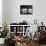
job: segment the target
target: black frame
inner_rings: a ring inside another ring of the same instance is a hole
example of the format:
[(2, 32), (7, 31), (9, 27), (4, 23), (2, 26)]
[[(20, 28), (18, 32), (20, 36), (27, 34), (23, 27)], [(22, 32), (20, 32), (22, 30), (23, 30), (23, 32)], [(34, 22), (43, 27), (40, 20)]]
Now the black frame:
[(33, 12), (33, 6), (31, 5), (20, 5), (20, 14), (32, 14)]

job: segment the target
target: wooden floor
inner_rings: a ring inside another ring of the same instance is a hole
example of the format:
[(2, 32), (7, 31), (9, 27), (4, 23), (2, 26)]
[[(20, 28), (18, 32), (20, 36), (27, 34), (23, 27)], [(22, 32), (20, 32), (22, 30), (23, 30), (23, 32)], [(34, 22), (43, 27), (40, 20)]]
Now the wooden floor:
[[(34, 42), (32, 46), (39, 46), (38, 44), (34, 44)], [(46, 46), (46, 45), (40, 45), (41, 46)], [(4, 46), (5, 45), (0, 45), (0, 46)]]
[(0, 46), (4, 46), (4, 44), (1, 44)]
[(46, 45), (39, 45), (42, 46), (46, 46)]

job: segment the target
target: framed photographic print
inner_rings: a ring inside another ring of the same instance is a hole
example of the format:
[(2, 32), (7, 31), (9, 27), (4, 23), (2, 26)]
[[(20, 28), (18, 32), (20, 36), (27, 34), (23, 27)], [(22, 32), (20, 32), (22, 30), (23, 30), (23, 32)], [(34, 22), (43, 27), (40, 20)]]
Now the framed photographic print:
[(33, 12), (33, 6), (31, 5), (20, 5), (20, 14), (32, 14)]

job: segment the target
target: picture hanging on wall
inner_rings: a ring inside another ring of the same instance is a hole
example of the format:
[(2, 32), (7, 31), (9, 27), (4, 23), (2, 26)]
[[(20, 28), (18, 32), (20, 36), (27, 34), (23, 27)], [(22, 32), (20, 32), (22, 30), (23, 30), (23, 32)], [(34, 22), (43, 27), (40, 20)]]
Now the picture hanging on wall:
[(20, 5), (20, 14), (32, 14), (33, 12), (33, 6), (31, 5)]

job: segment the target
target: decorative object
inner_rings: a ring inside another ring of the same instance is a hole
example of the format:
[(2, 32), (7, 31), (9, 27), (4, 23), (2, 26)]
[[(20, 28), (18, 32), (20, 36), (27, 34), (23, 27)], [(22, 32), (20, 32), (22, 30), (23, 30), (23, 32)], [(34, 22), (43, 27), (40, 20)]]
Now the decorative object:
[(0, 38), (0, 44), (4, 44), (5, 38)]
[(6, 38), (7, 36), (8, 29), (7, 28), (7, 24), (5, 22), (3, 26), (3, 31), (1, 33), (0, 38)]
[(32, 39), (32, 32), (30, 32), (30, 27), (27, 27), (26, 32), (26, 37), (28, 40)]
[(31, 5), (20, 5), (20, 14), (32, 14), (33, 12), (33, 6)]
[(0, 31), (0, 44), (4, 44), (4, 41), (7, 36), (8, 31), (7, 26), (7, 24), (5, 22), (3, 25), (3, 31)]
[(34, 24), (37, 24), (37, 19), (35, 19), (34, 22)]

